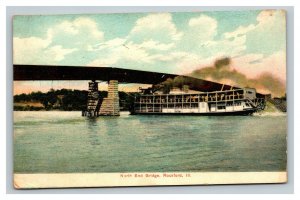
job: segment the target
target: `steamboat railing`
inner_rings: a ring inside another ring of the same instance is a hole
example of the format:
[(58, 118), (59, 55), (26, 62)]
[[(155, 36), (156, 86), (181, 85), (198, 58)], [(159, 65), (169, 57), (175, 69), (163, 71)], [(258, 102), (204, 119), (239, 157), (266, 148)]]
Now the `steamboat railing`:
[(236, 90), (220, 91), (200, 93), (178, 94), (151, 94), (143, 95), (137, 98), (136, 99), (134, 108), (136, 112), (161, 112), (163, 108), (171, 109), (199, 108), (199, 103), (204, 102), (208, 103), (208, 105), (223, 106), (239, 106), (243, 101), (248, 106), (259, 110), (263, 110), (265, 106), (265, 100), (262, 98), (250, 99), (244, 96), (244, 89), (238, 89)]

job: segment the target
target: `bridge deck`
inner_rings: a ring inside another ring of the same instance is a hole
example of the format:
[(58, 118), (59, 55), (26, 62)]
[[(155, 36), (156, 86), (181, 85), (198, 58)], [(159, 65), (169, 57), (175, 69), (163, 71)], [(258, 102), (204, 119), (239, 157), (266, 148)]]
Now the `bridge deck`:
[[(109, 67), (101, 67), (69, 66), (60, 66), (38, 65), (14, 65), (14, 81), (20, 81), (43, 80), (103, 80), (101, 81), (117, 80), (121, 83), (129, 83), (152, 84), (157, 84), (162, 82), (170, 78), (174, 79), (176, 77), (181, 75), (153, 72)], [(202, 91), (207, 92), (212, 91), (225, 90), (229, 90), (232, 86), (218, 83), (196, 78), (186, 76), (182, 76), (190, 87), (190, 89)]]

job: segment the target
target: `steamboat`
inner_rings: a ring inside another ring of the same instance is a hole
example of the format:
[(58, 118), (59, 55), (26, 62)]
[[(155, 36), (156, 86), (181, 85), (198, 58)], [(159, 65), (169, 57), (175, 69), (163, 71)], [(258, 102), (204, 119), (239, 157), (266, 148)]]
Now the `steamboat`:
[(247, 88), (233, 89), (221, 91), (205, 92), (194, 91), (176, 88), (170, 91), (166, 94), (160, 91), (152, 92), (147, 89), (142, 89), (140, 94), (134, 97), (135, 99), (131, 114), (157, 114), (180, 115), (250, 115), (265, 108), (265, 99), (257, 97), (256, 89), (252, 88)]

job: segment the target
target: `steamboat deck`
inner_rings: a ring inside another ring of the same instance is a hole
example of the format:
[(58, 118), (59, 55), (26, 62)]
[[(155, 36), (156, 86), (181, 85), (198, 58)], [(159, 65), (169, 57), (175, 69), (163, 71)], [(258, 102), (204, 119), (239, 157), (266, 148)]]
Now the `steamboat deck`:
[(159, 93), (147, 94), (143, 94), (135, 98), (134, 107), (131, 113), (134, 114), (156, 114), (189, 115), (249, 115), (259, 110), (264, 109), (264, 99), (260, 98), (256, 98), (256, 93), (255, 89), (249, 88), (244, 88), (242, 89), (236, 89), (223, 91), (207, 92), (195, 92), (191, 93), (189, 92), (173, 93), (165, 94)]

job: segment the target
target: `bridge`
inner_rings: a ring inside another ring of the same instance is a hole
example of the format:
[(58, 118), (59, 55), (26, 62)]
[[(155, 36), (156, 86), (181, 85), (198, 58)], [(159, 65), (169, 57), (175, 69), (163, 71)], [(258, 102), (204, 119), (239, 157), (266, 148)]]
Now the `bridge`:
[[(118, 83), (127, 83), (150, 84), (155, 85), (163, 82), (170, 78), (173, 79), (179, 76), (181, 77), (185, 84), (189, 85), (189, 89), (206, 92), (223, 90), (238, 89), (238, 87), (222, 84), (192, 77), (174, 74), (162, 73), (138, 70), (127, 69), (111, 67), (98, 67), (76, 66), (65, 66), (43, 65), (19, 65), (15, 64), (13, 67), (13, 77), (14, 81), (29, 81), (38, 80), (42, 81), (63, 80), (88, 80), (93, 82), (89, 82), (88, 108), (88, 112), (93, 111), (93, 113), (88, 115), (119, 115)], [(108, 97), (102, 100), (101, 101), (97, 95), (98, 91), (98, 84), (97, 80), (102, 81), (108, 81)], [(98, 109), (95, 113), (94, 111)]]

